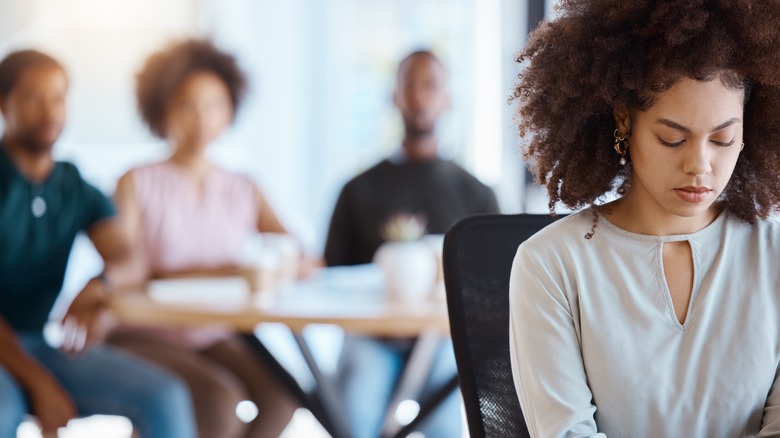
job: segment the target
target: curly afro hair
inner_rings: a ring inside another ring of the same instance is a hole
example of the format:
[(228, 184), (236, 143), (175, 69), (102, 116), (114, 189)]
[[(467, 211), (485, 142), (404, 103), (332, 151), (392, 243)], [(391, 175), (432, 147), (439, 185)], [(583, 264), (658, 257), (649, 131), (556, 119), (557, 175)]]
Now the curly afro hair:
[(518, 104), (518, 124), (523, 143), (522, 151), (539, 183), (547, 186), (551, 211), (558, 202), (575, 209), (603, 202), (604, 195), (614, 190), (621, 194), (630, 186), (631, 165), (621, 166), (613, 148), (615, 128), (614, 108), (621, 106), (641, 111), (652, 105), (654, 96), (667, 89), (682, 77), (711, 80), (718, 76), (727, 87), (745, 90), (744, 142), (747, 146), (739, 158), (732, 176), (720, 199), (726, 209), (750, 223), (777, 210), (780, 203), (780, 52), (779, 2), (742, 0), (688, 0), (684, 2), (669, 0), (562, 0), (554, 19), (542, 23), (530, 36), (527, 44), (516, 60), (524, 65), (512, 97)]
[(233, 112), (235, 114), (246, 92), (247, 82), (244, 74), (239, 67), (234, 57), (220, 50), (210, 40), (189, 39), (172, 45), (150, 56), (136, 77), (136, 95), (140, 114), (154, 135), (164, 139), (166, 135), (165, 119), (167, 106), (174, 95), (185, 80), (194, 73), (207, 71), (213, 73), (222, 79), (229, 89)]

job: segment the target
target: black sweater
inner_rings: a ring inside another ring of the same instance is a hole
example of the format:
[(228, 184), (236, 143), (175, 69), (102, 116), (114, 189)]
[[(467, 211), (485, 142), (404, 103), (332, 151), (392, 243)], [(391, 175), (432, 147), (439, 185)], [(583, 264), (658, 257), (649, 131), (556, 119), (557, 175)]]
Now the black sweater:
[(379, 231), (393, 214), (402, 213), (421, 215), (427, 220), (427, 232), (433, 234), (445, 233), (455, 222), (469, 215), (484, 213), (498, 213), (498, 207), (495, 195), (491, 189), (453, 162), (438, 159), (433, 161), (398, 163), (384, 160), (351, 180), (343, 188), (337, 201), (330, 224), (324, 255), (328, 266), (358, 264), (371, 262), (375, 251), (384, 242)]

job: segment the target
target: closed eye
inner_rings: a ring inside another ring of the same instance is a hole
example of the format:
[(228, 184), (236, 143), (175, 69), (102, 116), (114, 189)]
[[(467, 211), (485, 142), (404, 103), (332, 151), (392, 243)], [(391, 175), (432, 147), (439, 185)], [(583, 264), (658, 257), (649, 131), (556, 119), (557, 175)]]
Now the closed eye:
[(727, 147), (731, 146), (735, 144), (736, 139), (732, 139), (731, 141), (725, 143), (721, 142), (718, 142), (713, 140), (712, 143), (720, 147)]
[(667, 147), (671, 147), (672, 148), (677, 147), (684, 143), (684, 139), (677, 142), (669, 142), (664, 140), (659, 137), (657, 137), (659, 142), (663, 145)]

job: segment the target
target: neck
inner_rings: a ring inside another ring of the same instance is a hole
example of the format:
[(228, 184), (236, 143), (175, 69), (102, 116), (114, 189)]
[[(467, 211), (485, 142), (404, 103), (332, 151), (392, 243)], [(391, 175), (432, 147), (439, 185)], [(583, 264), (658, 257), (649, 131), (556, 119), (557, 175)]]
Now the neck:
[(438, 141), (434, 132), (417, 133), (413, 134), (407, 131), (403, 141), (403, 146), (405, 154), (410, 161), (428, 161), (436, 159), (438, 156)]
[(2, 145), (10, 160), (23, 176), (31, 181), (38, 182), (45, 180), (51, 172), (54, 166), (54, 161), (50, 152), (46, 152), (36, 153), (31, 151), (31, 148), (26, 147), (21, 143), (5, 137), (2, 140)]
[(192, 149), (182, 148), (177, 148), (169, 160), (180, 168), (198, 179), (206, 174), (211, 167), (211, 163), (203, 153), (189, 152), (183, 152), (188, 151)]
[(702, 214), (689, 217), (675, 215), (667, 211), (659, 211), (658, 206), (650, 205), (635, 196), (629, 191), (625, 196), (604, 206), (602, 210), (612, 223), (623, 229), (634, 233), (647, 235), (662, 236), (691, 234), (704, 228), (714, 221), (722, 210), (720, 205), (714, 204)]

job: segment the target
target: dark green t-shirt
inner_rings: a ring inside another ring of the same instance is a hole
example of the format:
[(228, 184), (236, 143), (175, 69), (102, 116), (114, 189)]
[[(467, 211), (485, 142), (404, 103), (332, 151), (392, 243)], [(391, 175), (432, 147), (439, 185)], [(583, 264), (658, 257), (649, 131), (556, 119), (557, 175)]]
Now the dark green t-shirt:
[(114, 215), (115, 211), (111, 201), (97, 189), (83, 180), (75, 166), (65, 162), (57, 162), (46, 180), (39, 183), (31, 183), (20, 173), (6, 155), (5, 148), (0, 143), (0, 313), (15, 330), (41, 330), (61, 289), (71, 247), (78, 232), (85, 231), (96, 222)]

